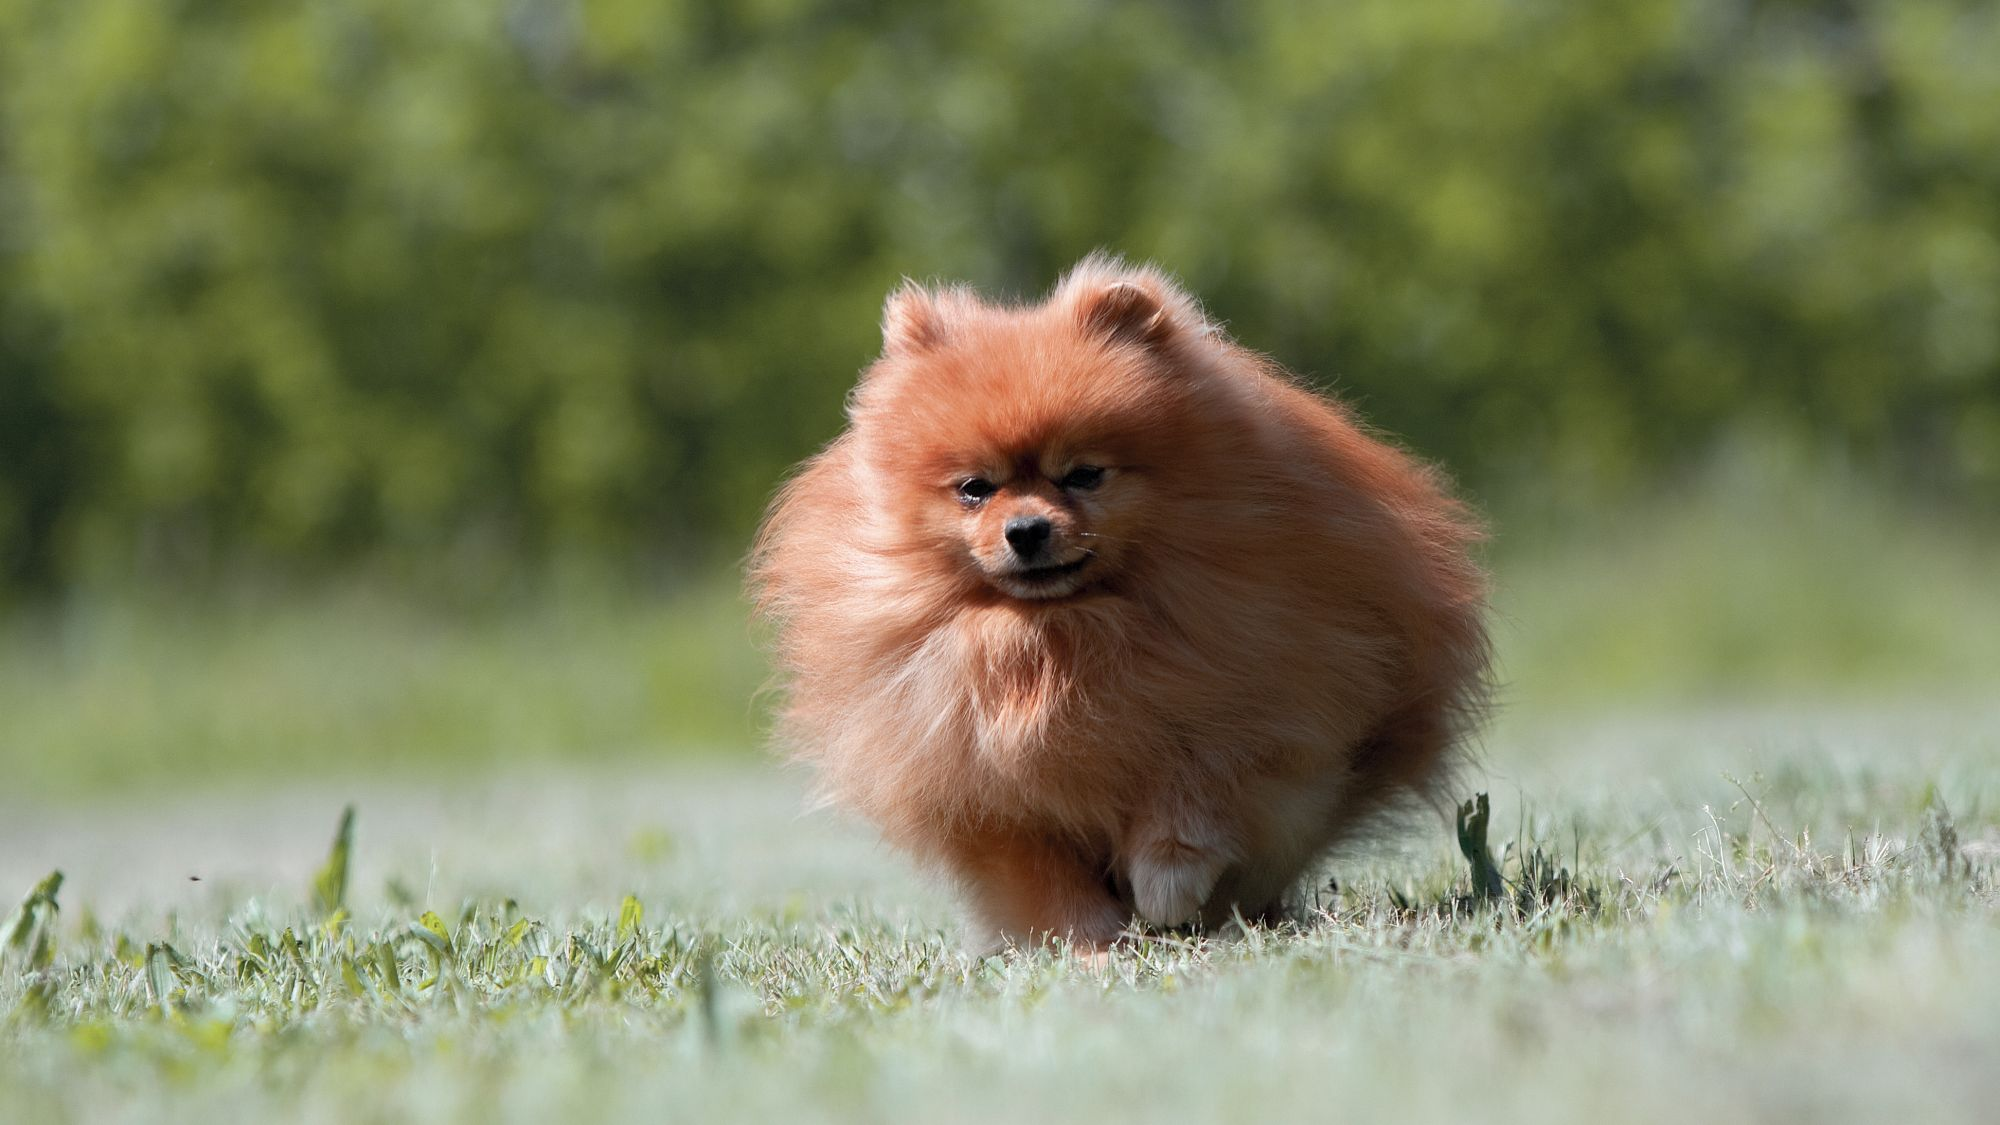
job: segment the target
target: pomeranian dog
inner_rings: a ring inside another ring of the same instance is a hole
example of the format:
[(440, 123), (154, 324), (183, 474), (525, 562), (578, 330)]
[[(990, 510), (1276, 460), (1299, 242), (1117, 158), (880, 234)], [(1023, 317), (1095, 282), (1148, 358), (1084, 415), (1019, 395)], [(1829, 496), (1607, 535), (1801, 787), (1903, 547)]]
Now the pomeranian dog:
[(968, 901), (975, 947), (1058, 939), (1094, 951), (1120, 939), (1136, 916), (1159, 928), (1281, 916), (1287, 892), (1316, 858), (1411, 797), (1434, 797), (1485, 697), (1484, 576), (1468, 552), (1479, 530), (1433, 471), (1367, 433), (1345, 408), (1306, 390), (1271, 362), (1233, 343), (1161, 272), (1094, 255), (1071, 271), (1044, 302), (1022, 308), (991, 303), (964, 288), (901, 287), (886, 302), (883, 350), (850, 396), (848, 429), (788, 481), (770, 509), (751, 562), (751, 584), (787, 689), (780, 734), (817, 773), (826, 798), (870, 817), (892, 842), (955, 879)]

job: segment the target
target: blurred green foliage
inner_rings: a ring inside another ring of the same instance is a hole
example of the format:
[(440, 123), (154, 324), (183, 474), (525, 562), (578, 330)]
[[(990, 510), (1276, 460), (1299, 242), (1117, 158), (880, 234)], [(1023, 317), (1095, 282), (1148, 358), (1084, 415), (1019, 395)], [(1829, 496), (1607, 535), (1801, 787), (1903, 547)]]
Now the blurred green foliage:
[(0, 0), (0, 581), (17, 586), (271, 561), (290, 566), (365, 556), (465, 568), (570, 553), (610, 560), (736, 554), (777, 476), (836, 429), (842, 392), (873, 351), (879, 298), (905, 272), (1033, 294), (1084, 251), (1103, 245), (1177, 270), (1241, 339), (1360, 399), (1369, 415), (1483, 490), (1590, 493), (1660, 477), (1746, 428), (1947, 496), (2000, 497), (2000, 5), (1984, 0), (1629, 0), (1616, 4), (1434, 0), (1212, 4), (782, 0), (301, 0)]

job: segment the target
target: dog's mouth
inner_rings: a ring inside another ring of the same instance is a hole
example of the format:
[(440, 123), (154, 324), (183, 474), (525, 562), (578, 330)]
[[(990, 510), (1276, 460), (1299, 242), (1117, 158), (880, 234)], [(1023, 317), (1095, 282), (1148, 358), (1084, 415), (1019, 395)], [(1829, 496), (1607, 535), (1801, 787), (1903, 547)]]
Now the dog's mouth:
[(1050, 598), (1063, 596), (1075, 591), (1079, 585), (1077, 578), (1093, 560), (1093, 556), (1087, 553), (1070, 562), (1015, 569), (995, 577), (998, 583), (1017, 596), (1032, 598)]

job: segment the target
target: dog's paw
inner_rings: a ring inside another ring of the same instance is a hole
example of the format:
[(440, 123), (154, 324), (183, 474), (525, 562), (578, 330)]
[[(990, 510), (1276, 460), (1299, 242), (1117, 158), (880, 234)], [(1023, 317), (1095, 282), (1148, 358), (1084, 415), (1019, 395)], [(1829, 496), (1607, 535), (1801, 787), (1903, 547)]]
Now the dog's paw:
[(1130, 876), (1134, 906), (1143, 919), (1156, 926), (1169, 927), (1192, 921), (1212, 893), (1228, 861), (1221, 853), (1168, 839), (1145, 848), (1131, 861)]

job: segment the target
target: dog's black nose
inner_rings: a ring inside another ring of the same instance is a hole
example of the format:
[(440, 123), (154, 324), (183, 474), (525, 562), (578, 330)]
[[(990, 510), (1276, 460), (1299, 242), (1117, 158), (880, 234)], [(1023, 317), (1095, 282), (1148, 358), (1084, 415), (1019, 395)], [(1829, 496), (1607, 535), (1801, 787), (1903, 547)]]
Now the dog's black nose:
[(1046, 544), (1051, 534), (1052, 528), (1051, 522), (1045, 517), (1011, 517), (1004, 525), (1004, 536), (1014, 553), (1023, 560), (1031, 559), (1039, 553)]

